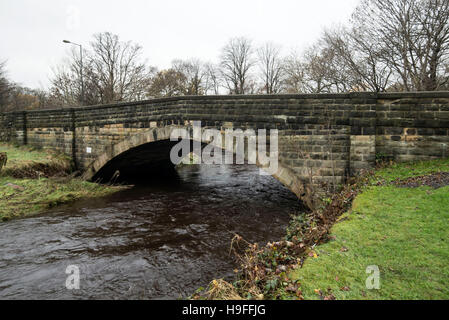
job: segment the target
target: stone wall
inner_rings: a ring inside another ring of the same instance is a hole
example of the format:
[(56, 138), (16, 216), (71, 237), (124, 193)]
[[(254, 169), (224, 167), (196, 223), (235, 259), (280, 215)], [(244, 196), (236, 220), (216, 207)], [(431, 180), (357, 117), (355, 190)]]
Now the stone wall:
[[(181, 97), (117, 104), (67, 109), (8, 113), (0, 116), (0, 140), (60, 150), (72, 156), (80, 170), (87, 170), (97, 158), (125, 139), (159, 128), (178, 125), (185, 126), (196, 120), (202, 121), (202, 127), (246, 129), (279, 129), (280, 163), (294, 178), (305, 185), (320, 186), (324, 183), (342, 183), (348, 175), (354, 175), (359, 170), (373, 166), (377, 157), (402, 161), (427, 159), (449, 156), (449, 92), (421, 92), (417, 93), (362, 93), (306, 95), (211, 96)], [(304, 191), (292, 190), (298, 194)]]

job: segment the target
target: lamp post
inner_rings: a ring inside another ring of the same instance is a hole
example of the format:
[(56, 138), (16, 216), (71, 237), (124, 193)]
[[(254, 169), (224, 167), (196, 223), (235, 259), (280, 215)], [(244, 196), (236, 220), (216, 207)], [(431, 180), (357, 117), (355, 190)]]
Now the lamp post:
[(63, 40), (63, 43), (75, 45), (80, 47), (80, 61), (81, 65), (80, 69), (81, 87), (81, 105), (84, 105), (84, 90), (83, 71), (83, 58), (82, 45), (75, 43), (72, 42), (67, 40)]

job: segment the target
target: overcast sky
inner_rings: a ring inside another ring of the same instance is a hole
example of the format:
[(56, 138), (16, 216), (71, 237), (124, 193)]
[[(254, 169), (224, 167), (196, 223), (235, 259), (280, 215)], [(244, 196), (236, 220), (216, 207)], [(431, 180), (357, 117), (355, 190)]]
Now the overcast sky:
[(360, 0), (165, 0), (120, 0), (0, 0), (0, 28), (2, 35), (0, 43), (0, 61), (7, 60), (7, 69), (10, 80), (34, 88), (47, 88), (52, 73), (51, 68), (58, 64), (68, 54), (70, 46), (61, 42), (64, 38), (87, 46), (94, 33), (108, 31), (119, 35), (121, 40), (131, 40), (143, 46), (143, 54), (148, 64), (162, 68), (168, 67), (173, 59), (194, 57), (213, 62), (217, 61), (220, 50), (230, 37), (243, 36), (253, 39), (255, 44), (270, 41), (281, 44), (287, 53), (292, 49), (301, 50), (318, 38), (322, 28), (346, 22)]

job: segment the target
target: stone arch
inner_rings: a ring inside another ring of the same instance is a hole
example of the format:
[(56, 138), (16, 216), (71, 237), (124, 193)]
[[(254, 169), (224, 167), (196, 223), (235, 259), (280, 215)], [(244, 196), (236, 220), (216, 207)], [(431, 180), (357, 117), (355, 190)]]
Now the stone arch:
[[(172, 132), (175, 129), (183, 128), (188, 130), (192, 127), (185, 126), (169, 125), (169, 126), (153, 128), (147, 131), (129, 136), (123, 140), (108, 148), (95, 159), (86, 169), (82, 177), (86, 180), (92, 180), (99, 171), (112, 160), (128, 151), (150, 143), (169, 140)], [(277, 173), (272, 176), (296, 195), (301, 200), (307, 205), (310, 206), (310, 197), (305, 186), (297, 177), (294, 171), (279, 162)]]

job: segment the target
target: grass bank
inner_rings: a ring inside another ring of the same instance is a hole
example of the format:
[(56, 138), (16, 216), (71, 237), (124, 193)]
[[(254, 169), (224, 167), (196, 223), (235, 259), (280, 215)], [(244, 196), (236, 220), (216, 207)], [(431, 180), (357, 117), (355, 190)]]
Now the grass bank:
[[(236, 281), (232, 285), (221, 280), (215, 280), (205, 289), (193, 294), (192, 299), (234, 299), (238, 298), (253, 299), (449, 299), (449, 293), (449, 191), (449, 159), (422, 162), (393, 164), (367, 174), (346, 186), (323, 207), (313, 212), (294, 216), (285, 239), (260, 248), (256, 245), (247, 244), (244, 250), (234, 250), (241, 265)], [(379, 289), (369, 289), (366, 284), (376, 267), (379, 272)], [(242, 237), (236, 236), (237, 242), (232, 244), (235, 249)]]
[(70, 175), (71, 169), (70, 159), (64, 155), (23, 146), (18, 147), (1, 143), (0, 152), (6, 152), (8, 159), (6, 166), (0, 172), (0, 220), (5, 221), (14, 218), (32, 215), (54, 206), (83, 198), (103, 196), (118, 191), (121, 187), (106, 186), (83, 181)]
[[(371, 179), (371, 184), (354, 200), (351, 210), (343, 215), (331, 230), (330, 241), (315, 248), (316, 257), (305, 260), (303, 267), (292, 272), (291, 278), (299, 283), (302, 294), (305, 299), (335, 298), (340, 299), (449, 299), (449, 181), (441, 177), (440, 172), (449, 172), (449, 160), (441, 160), (394, 165), (378, 170)], [(366, 270), (368, 266), (377, 266), (379, 270), (379, 289), (367, 290), (366, 281), (371, 272)]]

